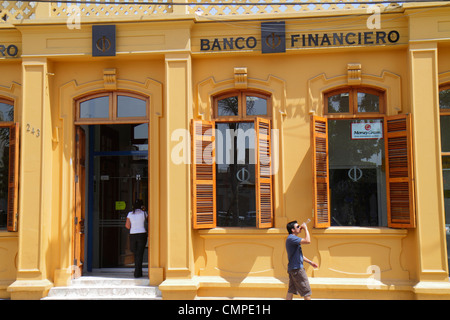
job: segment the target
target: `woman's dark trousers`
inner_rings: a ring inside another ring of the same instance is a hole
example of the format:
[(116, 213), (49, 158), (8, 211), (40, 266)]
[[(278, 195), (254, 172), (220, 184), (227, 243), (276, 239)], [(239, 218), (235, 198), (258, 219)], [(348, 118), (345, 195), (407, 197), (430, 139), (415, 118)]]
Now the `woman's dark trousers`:
[(134, 253), (135, 263), (135, 268), (134, 277), (142, 277), (142, 271), (143, 257), (147, 240), (147, 233), (138, 233), (136, 234), (130, 234), (130, 248), (133, 253)]

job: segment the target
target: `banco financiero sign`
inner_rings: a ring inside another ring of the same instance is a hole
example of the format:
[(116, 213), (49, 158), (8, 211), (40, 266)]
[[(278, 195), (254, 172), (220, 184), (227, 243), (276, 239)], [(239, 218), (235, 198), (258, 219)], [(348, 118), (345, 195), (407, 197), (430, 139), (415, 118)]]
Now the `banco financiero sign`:
[(261, 37), (259, 41), (255, 36), (242, 37), (244, 36), (208, 39), (200, 38), (200, 51), (222, 51), (251, 50), (261, 46), (262, 53), (274, 53), (285, 52), (286, 48), (291, 49), (322, 47), (353, 46), (366, 45), (384, 45), (395, 44), (400, 40), (400, 36), (399, 32), (395, 30), (387, 31), (362, 31), (322, 33), (285, 34), (284, 22), (280, 23), (271, 22), (269, 27), (266, 22), (261, 24)]

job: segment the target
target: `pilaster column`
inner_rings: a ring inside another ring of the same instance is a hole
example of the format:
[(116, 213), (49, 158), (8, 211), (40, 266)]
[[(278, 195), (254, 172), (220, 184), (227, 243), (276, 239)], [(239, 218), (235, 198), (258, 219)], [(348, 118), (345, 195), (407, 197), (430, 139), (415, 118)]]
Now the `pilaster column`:
[(20, 174), (19, 207), (19, 233), (17, 277), (15, 282), (8, 289), (12, 299), (38, 299), (46, 295), (52, 284), (47, 278), (47, 261), (49, 253), (49, 245), (47, 241), (51, 226), (51, 116), (48, 89), (47, 72), (48, 64), (45, 58), (30, 59), (24, 58), (22, 63), (23, 87), (23, 98), (22, 115), (20, 123)]
[[(165, 73), (166, 77), (165, 96), (165, 105), (163, 123), (164, 137), (166, 141), (163, 154), (165, 166), (165, 177), (161, 179), (164, 186), (165, 201), (163, 205), (162, 214), (166, 220), (163, 225), (165, 238), (167, 259), (166, 264), (166, 278), (191, 278), (193, 271), (193, 261), (191, 233), (190, 176), (190, 165), (172, 160), (172, 151), (179, 141), (172, 141), (172, 134), (178, 130), (189, 132), (189, 121), (192, 117), (191, 72), (191, 58), (189, 53), (167, 54), (165, 60)], [(190, 139), (187, 135), (184, 139)]]
[(410, 89), (411, 93), (411, 109), (413, 124), (414, 164), (416, 206), (416, 229), (418, 268), (417, 275), (419, 282), (440, 281), (448, 282), (448, 277), (445, 228), (442, 182), (442, 170), (440, 150), (439, 100), (438, 93), (437, 43), (433, 42), (411, 43), (409, 50), (411, 77)]

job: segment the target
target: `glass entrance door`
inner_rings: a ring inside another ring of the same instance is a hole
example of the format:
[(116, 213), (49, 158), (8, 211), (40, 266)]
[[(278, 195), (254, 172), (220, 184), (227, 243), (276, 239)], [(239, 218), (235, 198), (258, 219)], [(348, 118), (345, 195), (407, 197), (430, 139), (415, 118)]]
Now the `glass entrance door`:
[(134, 160), (135, 156), (96, 156), (94, 160), (94, 179), (98, 185), (93, 198), (97, 200), (94, 204), (94, 210), (97, 214), (98, 222), (98, 246), (99, 268), (134, 266), (133, 255), (129, 248), (129, 233), (128, 229), (124, 228), (127, 214), (131, 210), (131, 206), (135, 199), (143, 199), (146, 204), (146, 195), (148, 190), (147, 185), (148, 178), (145, 167), (138, 163)]
[[(88, 193), (89, 197), (88, 220), (89, 227), (88, 256), (88, 269), (107, 268), (117, 268), (134, 267), (134, 259), (129, 244), (129, 231), (125, 227), (126, 216), (132, 209), (133, 202), (137, 199), (142, 199), (147, 208), (148, 206), (148, 124), (124, 124), (122, 125), (101, 125), (89, 126), (89, 180)], [(148, 254), (144, 253), (144, 263), (147, 263)]]

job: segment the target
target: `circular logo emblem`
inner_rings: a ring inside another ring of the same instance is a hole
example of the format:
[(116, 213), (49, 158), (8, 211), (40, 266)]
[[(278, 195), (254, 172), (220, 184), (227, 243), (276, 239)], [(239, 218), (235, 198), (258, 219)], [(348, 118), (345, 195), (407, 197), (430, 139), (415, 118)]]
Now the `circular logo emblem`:
[(239, 180), (241, 182), (245, 182), (249, 180), (250, 176), (250, 174), (248, 170), (244, 168), (243, 168), (237, 172), (236, 175), (237, 180)]
[(111, 43), (109, 39), (104, 36), (103, 35), (96, 43), (96, 45), (97, 49), (101, 51), (101, 52), (105, 52), (109, 50), (111, 46)]
[(348, 176), (353, 182), (357, 182), (361, 178), (363, 174), (362, 170), (358, 168), (355, 166), (351, 167), (348, 172)]

